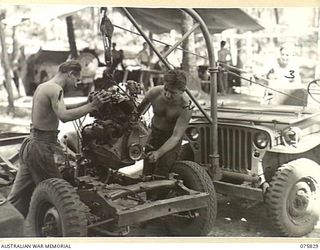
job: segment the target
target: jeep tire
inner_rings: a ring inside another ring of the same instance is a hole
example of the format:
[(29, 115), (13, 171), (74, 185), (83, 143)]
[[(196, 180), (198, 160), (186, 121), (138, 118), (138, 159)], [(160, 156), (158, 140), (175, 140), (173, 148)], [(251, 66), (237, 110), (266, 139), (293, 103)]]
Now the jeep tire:
[(28, 219), (32, 236), (49, 237), (83, 237), (87, 236), (87, 224), (86, 211), (87, 207), (81, 202), (79, 197), (74, 188), (66, 181), (62, 179), (53, 178), (51, 179), (45, 180), (38, 184), (34, 191), (32, 196), (29, 210)]
[(319, 176), (320, 166), (312, 160), (302, 158), (290, 162), (280, 167), (272, 178), (265, 198), (268, 208), (268, 213), (275, 228), (282, 236), (297, 237), (305, 235), (311, 232), (314, 228), (318, 221), (318, 212), (320, 199), (319, 194), (320, 174)]
[(172, 172), (178, 174), (177, 179), (182, 179), (184, 185), (189, 188), (197, 191), (209, 193), (210, 197), (206, 207), (198, 209), (196, 211), (198, 215), (194, 218), (185, 218), (182, 216), (170, 216), (165, 220), (168, 230), (175, 236), (204, 236), (208, 235), (213, 228), (214, 223), (216, 218), (217, 210), (217, 202), (215, 189), (213, 185), (212, 181), (209, 176), (205, 169), (198, 164), (194, 162), (188, 161), (178, 161), (173, 168)]

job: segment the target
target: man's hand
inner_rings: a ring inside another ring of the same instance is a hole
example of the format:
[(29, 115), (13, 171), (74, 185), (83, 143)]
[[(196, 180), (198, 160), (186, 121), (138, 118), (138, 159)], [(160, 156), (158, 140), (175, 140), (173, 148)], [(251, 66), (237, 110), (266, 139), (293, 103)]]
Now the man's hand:
[(97, 92), (91, 92), (89, 95), (89, 100), (93, 106), (97, 109), (99, 109), (102, 105), (108, 101), (110, 97), (107, 92), (103, 89)]
[(154, 163), (158, 161), (158, 160), (161, 156), (159, 152), (157, 151), (150, 151), (152, 152), (148, 152), (147, 155), (148, 158), (151, 163)]
[(102, 104), (107, 102), (108, 100), (109, 102), (110, 96), (107, 92), (106, 90), (102, 89), (103, 90), (99, 91), (97, 96), (100, 102), (101, 104), (102, 102)]

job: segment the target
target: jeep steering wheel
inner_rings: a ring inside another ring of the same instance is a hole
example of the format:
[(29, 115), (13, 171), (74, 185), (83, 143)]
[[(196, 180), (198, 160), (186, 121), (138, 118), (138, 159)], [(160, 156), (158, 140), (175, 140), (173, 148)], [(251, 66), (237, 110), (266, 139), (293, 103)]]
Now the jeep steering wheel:
[(320, 79), (316, 79), (312, 81), (308, 84), (307, 88), (307, 92), (314, 101), (320, 104)]

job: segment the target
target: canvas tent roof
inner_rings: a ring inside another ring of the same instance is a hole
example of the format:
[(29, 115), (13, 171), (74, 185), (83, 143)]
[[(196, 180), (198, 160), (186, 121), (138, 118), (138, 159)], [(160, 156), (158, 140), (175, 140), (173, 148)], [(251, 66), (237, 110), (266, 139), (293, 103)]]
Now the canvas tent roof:
[[(256, 21), (242, 10), (238, 8), (200, 8), (195, 9), (204, 20), (206, 23), (211, 33), (219, 33), (226, 29), (234, 28), (238, 29), (242, 32), (249, 31), (257, 31), (264, 28)], [(141, 26), (149, 30), (155, 34), (159, 34), (168, 32), (173, 29), (181, 32), (182, 18), (182, 13), (179, 9), (173, 8), (127, 8), (127, 9)]]
[[(196, 10), (205, 21), (211, 33), (219, 33), (226, 29), (235, 28), (239, 29), (241, 32), (248, 31), (257, 31), (264, 28), (255, 20), (239, 8), (196, 8)], [(156, 34), (166, 33), (173, 29), (177, 30), (179, 32), (181, 31), (182, 19), (182, 12), (176, 8), (127, 8), (127, 9), (141, 26)], [(16, 15), (12, 15), (14, 8), (7, 8), (7, 17), (5, 21), (7, 23), (16, 23), (21, 21), (21, 18), (27, 18), (40, 23), (44, 25), (55, 17), (65, 17), (73, 14), (82, 9), (83, 9), (89, 6), (63, 5), (50, 6), (50, 11), (47, 11), (49, 6), (43, 5), (32, 5), (30, 8), (30, 12), (26, 13), (20, 13), (19, 20), (12, 20), (17, 18)], [(115, 9), (121, 12), (121, 8), (113, 8)]]
[(44, 50), (40, 49), (35, 55), (35, 58), (34, 58), (37, 62), (38, 63), (43, 63), (49, 61), (54, 63), (59, 64), (67, 60), (68, 57), (70, 53), (70, 51), (54, 51)]

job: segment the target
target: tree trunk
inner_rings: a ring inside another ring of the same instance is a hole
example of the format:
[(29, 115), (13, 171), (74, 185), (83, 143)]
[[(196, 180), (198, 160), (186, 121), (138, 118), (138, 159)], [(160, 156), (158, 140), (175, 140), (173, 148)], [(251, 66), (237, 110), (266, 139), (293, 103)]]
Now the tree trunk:
[(98, 7), (92, 7), (90, 8), (91, 14), (91, 18), (92, 32), (93, 30), (91, 37), (92, 37), (91, 44), (91, 48), (97, 49), (96, 38), (99, 33), (99, 23), (98, 19), (99, 15), (99, 9), (96, 8)]
[(0, 36), (2, 52), (2, 59), (5, 76), (6, 85), (6, 89), (8, 94), (8, 103), (7, 114), (12, 113), (14, 114), (14, 104), (12, 88), (12, 84), (11, 69), (6, 47), (5, 40), (5, 32), (4, 27), (2, 21), (0, 21)]
[(279, 13), (278, 8), (274, 8), (274, 12), (276, 24), (279, 24)]
[[(199, 91), (201, 90), (200, 81), (198, 75), (196, 61), (196, 57), (188, 52), (189, 51), (195, 53), (195, 32), (188, 37), (188, 38), (183, 41), (182, 46), (183, 50), (182, 63), (182, 69), (188, 73), (189, 80), (188, 82), (188, 86), (190, 89)], [(185, 34), (193, 25), (193, 18), (186, 13), (183, 13), (182, 28), (182, 34)]]
[(11, 62), (12, 64), (10, 65), (13, 65), (14, 61), (15, 60), (17, 56), (18, 46), (16, 38), (16, 32), (17, 26), (13, 26), (12, 29), (12, 53)]
[(318, 32), (317, 36), (318, 34), (317, 45), (317, 53), (318, 51), (317, 56), (318, 58), (317, 63), (315, 67), (315, 74), (314, 78), (317, 79), (320, 77), (320, 8), (318, 8), (317, 11), (317, 18), (318, 22), (317, 24)]
[(66, 16), (67, 29), (69, 45), (70, 46), (71, 58), (76, 59), (78, 56), (77, 48), (76, 44), (74, 31), (73, 20), (72, 16), (68, 16), (67, 18)]
[[(276, 25), (278, 25), (279, 23), (279, 21), (280, 17), (278, 8), (274, 8), (274, 12), (275, 20)], [(276, 36), (275, 38), (274, 36), (273, 41), (276, 47), (279, 47), (279, 40)], [(276, 27), (276, 31), (278, 32), (278, 26), (277, 26)]]
[[(191, 48), (190, 44), (191, 42), (192, 37), (191, 34), (188, 38), (183, 41), (182, 46), (183, 50), (182, 63), (182, 69), (186, 71), (189, 71), (190, 65), (190, 54), (186, 51), (189, 51)], [(183, 12), (182, 29), (182, 34), (185, 34), (188, 30), (193, 24), (193, 20), (188, 14), (184, 13)]]
[[(243, 69), (243, 64), (242, 60), (241, 55), (243, 52), (243, 46), (242, 39), (238, 39), (238, 41), (236, 43), (238, 53), (237, 54), (237, 62), (236, 67), (241, 69), (242, 67)], [(241, 33), (239, 32), (241, 31), (237, 30), (237, 34)]]
[[(151, 60), (153, 57), (154, 53), (153, 49), (149, 46), (149, 65), (151, 65)], [(152, 41), (153, 37), (153, 34), (150, 30), (148, 36), (151, 41)]]

